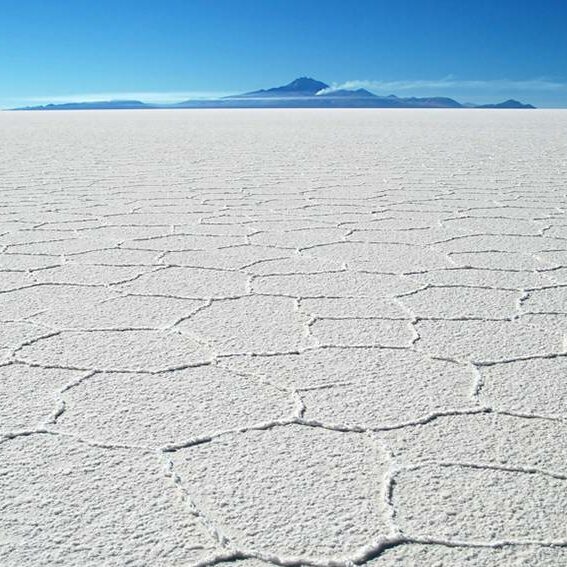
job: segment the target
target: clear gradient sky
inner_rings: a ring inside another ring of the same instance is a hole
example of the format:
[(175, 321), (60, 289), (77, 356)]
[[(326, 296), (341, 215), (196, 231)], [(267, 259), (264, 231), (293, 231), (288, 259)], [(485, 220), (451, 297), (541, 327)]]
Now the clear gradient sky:
[(301, 75), (311, 76), (328, 83), (367, 87), (378, 94), (451, 96), (463, 102), (493, 102), (513, 97), (540, 106), (567, 107), (567, 0), (428, 0), (0, 0), (0, 108), (26, 104), (118, 98), (135, 98), (147, 101), (177, 101), (192, 97), (218, 96), (284, 84)]

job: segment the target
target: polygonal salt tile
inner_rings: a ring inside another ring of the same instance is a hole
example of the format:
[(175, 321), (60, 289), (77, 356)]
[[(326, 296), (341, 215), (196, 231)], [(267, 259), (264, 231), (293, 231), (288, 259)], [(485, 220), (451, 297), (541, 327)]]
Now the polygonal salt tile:
[(170, 226), (155, 226), (151, 227), (145, 226), (134, 226), (124, 225), (120, 226), (114, 225), (108, 225), (106, 226), (101, 226), (85, 228), (77, 232), (86, 237), (93, 238), (100, 238), (106, 241), (111, 241), (117, 244), (135, 239), (146, 238), (150, 238), (168, 234), (172, 231)]
[(560, 238), (567, 239), (567, 225), (563, 224), (564, 225), (556, 225), (552, 226), (546, 231), (545, 235), (548, 237), (555, 238), (555, 237)]
[(309, 229), (285, 231), (279, 231), (259, 232), (249, 237), (252, 243), (264, 246), (272, 246), (284, 248), (297, 249), (309, 247), (316, 245), (341, 241), (347, 232), (347, 229), (329, 228), (320, 228), (316, 229)]
[(13, 245), (8, 248), (10, 252), (25, 254), (40, 254), (57, 255), (74, 254), (106, 248), (114, 246), (112, 241), (101, 240), (94, 238), (69, 238), (63, 240), (24, 244)]
[(27, 221), (29, 222), (22, 222), (17, 220), (13, 215), (9, 213), (5, 214), (0, 213), (0, 234), (6, 234), (15, 231), (35, 229), (34, 228), (38, 223)]
[(420, 206), (418, 210), (396, 210), (393, 208), (375, 213), (374, 219), (378, 221), (385, 220), (392, 223), (392, 228), (395, 228), (394, 221), (410, 222), (415, 222), (416, 226), (412, 227), (416, 229), (418, 228), (417, 224), (418, 222), (422, 223), (421, 228), (433, 226), (437, 226), (441, 220), (445, 219), (448, 213), (441, 210), (427, 210), (425, 206)]
[(505, 289), (526, 289), (548, 285), (554, 283), (551, 277), (552, 272), (540, 272), (493, 270), (465, 268), (455, 268), (457, 269), (439, 270), (410, 275), (411, 279), (421, 283), (439, 287), (452, 286), (491, 287)]
[(558, 285), (567, 285), (567, 267), (562, 267), (557, 269), (544, 272), (546, 276), (550, 281), (550, 283)]
[(564, 245), (555, 247), (549, 247), (549, 250), (536, 252), (534, 255), (541, 260), (547, 263), (565, 267), (567, 267), (567, 248), (564, 242)]
[(48, 205), (49, 201), (46, 202), (45, 197), (41, 196), (41, 201), (36, 204), (45, 206), (40, 207), (25, 214), (19, 215), (19, 220), (25, 222), (33, 222), (34, 226), (57, 222), (75, 222), (89, 220), (88, 212), (83, 214), (79, 213), (56, 211), (46, 209), (45, 205)]
[(64, 305), (59, 309), (40, 314), (33, 318), (33, 322), (39, 322), (53, 329), (81, 329), (85, 330), (94, 329), (163, 329), (172, 326), (180, 320), (190, 315), (206, 304), (204, 301), (156, 296), (136, 296), (132, 295), (113, 298), (97, 304), (81, 304), (69, 307)]
[(371, 230), (369, 229), (361, 231), (357, 230), (345, 238), (348, 241), (352, 241), (374, 243), (394, 243), (400, 245), (414, 245), (422, 247), (427, 246), (439, 241), (444, 241), (453, 236), (452, 232), (440, 227), (427, 228), (411, 230)]
[(288, 258), (272, 259), (259, 262), (246, 268), (246, 272), (257, 275), (282, 274), (305, 274), (338, 271), (343, 270), (343, 264), (335, 261), (322, 258), (312, 258), (305, 254), (295, 254)]
[(459, 319), (463, 318), (494, 319), (509, 319), (515, 315), (517, 303), (521, 293), (508, 290), (459, 287), (433, 287), (422, 290), (410, 295), (399, 297), (399, 301), (407, 307), (415, 316), (422, 318)]
[(181, 212), (161, 212), (152, 205), (150, 213), (120, 214), (109, 217), (109, 220), (114, 224), (121, 225), (121, 224), (133, 226), (163, 226), (182, 225), (192, 221), (198, 221), (202, 213), (197, 210), (193, 213)]
[(51, 284), (37, 284), (33, 286), (0, 294), (0, 317), (6, 321), (26, 318), (37, 313), (48, 310), (57, 310), (63, 305), (70, 309), (98, 302), (116, 296), (113, 292), (103, 287), (82, 286)]
[(293, 299), (281, 297), (257, 296), (246, 296), (241, 298), (215, 301), (209, 306), (179, 324), (176, 328), (182, 332), (206, 341), (215, 351), (223, 353), (247, 353), (284, 351), (295, 350), (306, 343), (304, 325), (306, 317), (298, 313)]
[(405, 189), (389, 187), (385, 195), (387, 200), (381, 201), (382, 205), (385, 209), (382, 214), (393, 214), (403, 216), (410, 214), (430, 215), (437, 219), (444, 218), (451, 215), (455, 207), (454, 204), (448, 204), (437, 201), (440, 195), (439, 191), (429, 190), (425, 188), (423, 182), (415, 183), (416, 190), (412, 191)]
[(74, 231), (80, 231), (84, 229), (95, 228), (93, 229), (99, 228), (103, 221), (96, 219), (88, 219), (73, 221), (53, 221), (44, 224), (44, 228), (48, 230), (59, 231), (63, 233), (74, 233)]
[(82, 265), (75, 263), (66, 263), (56, 267), (37, 271), (33, 275), (35, 281), (43, 283), (59, 283), (93, 285), (111, 285), (130, 280), (143, 273), (144, 269), (139, 267), (131, 266), (111, 266), (89, 265)]
[(236, 237), (245, 236), (255, 231), (253, 227), (244, 223), (240, 224), (225, 225), (217, 224), (193, 223), (184, 223), (183, 225), (174, 225), (174, 233), (179, 234), (218, 236), (229, 236)]
[(218, 248), (246, 243), (244, 237), (240, 236), (189, 234), (171, 234), (169, 235), (143, 239), (137, 239), (129, 241), (128, 247), (134, 249), (139, 249), (163, 251), (202, 250)]
[(315, 317), (345, 318), (366, 317), (392, 319), (409, 319), (410, 317), (407, 311), (397, 302), (369, 297), (322, 297), (320, 298), (305, 298), (300, 301), (300, 311)]
[(23, 272), (37, 270), (47, 267), (60, 265), (62, 261), (58, 256), (53, 256), (33, 254), (20, 254), (11, 253), (7, 254), (0, 254), (0, 270), (13, 271), (21, 271)]
[(321, 319), (316, 321), (310, 326), (311, 334), (320, 345), (331, 346), (373, 346), (396, 347), (409, 347), (416, 336), (410, 321), (382, 319)]
[(404, 217), (390, 217), (386, 214), (383, 218), (376, 218), (368, 222), (361, 222), (349, 224), (347, 228), (354, 230), (356, 235), (361, 236), (358, 232), (363, 232), (367, 230), (374, 231), (406, 231), (424, 229), (430, 228), (436, 221), (431, 219)]
[(236, 270), (243, 269), (248, 266), (264, 260), (269, 260), (286, 256), (288, 252), (271, 248), (266, 248), (258, 246), (243, 245), (226, 248), (203, 251), (191, 251), (169, 252), (165, 254), (162, 260), (163, 264), (178, 266), (204, 268), (213, 268), (231, 270)]
[(73, 262), (82, 265), (87, 265), (91, 264), (107, 266), (151, 266), (158, 265), (157, 259), (159, 254), (155, 251), (145, 250), (137, 250), (121, 247), (123, 248), (110, 248), (71, 255), (67, 257), (67, 261)]
[(550, 327), (542, 321), (540, 325), (530, 324), (521, 319), (513, 321), (492, 321), (470, 320), (453, 321), (449, 320), (423, 320), (416, 323), (415, 328), (420, 338), (415, 344), (417, 349), (432, 356), (481, 362), (494, 361), (553, 353), (565, 352), (564, 334), (556, 328)]
[(141, 565), (150, 563), (157, 566), (193, 564), (214, 553), (215, 547), (211, 536), (205, 533), (180, 499), (173, 484), (164, 476), (163, 467), (154, 454), (96, 447), (77, 442), (68, 437), (43, 434), (12, 439), (0, 445), (0, 493), (4, 494), (2, 516), (4, 545), (0, 546), (0, 564), (8, 566), (47, 565)]
[(553, 264), (539, 260), (534, 256), (517, 252), (501, 252), (489, 251), (487, 252), (457, 252), (448, 254), (452, 261), (461, 266), (482, 269), (507, 270), (520, 270), (529, 271), (553, 267)]
[(483, 384), (480, 393), (481, 402), (489, 405), (496, 409), (529, 415), (533, 414), (552, 417), (567, 417), (567, 382), (564, 378), (567, 374), (567, 357), (554, 357), (556, 358), (523, 360), (483, 367), (479, 369), (483, 379)]
[(279, 218), (267, 218), (263, 217), (262, 219), (254, 220), (250, 222), (249, 227), (255, 231), (266, 232), (276, 231), (277, 232), (316, 229), (333, 228), (332, 224), (330, 224), (322, 219), (306, 218), (301, 218), (291, 219), (287, 218), (283, 219)]
[(211, 269), (175, 267), (168, 267), (158, 271), (145, 274), (131, 283), (122, 284), (118, 287), (126, 293), (171, 296), (181, 298), (198, 299), (226, 297), (245, 294), (248, 279), (245, 274)]
[(295, 209), (303, 214), (307, 214), (311, 217), (331, 222), (336, 225), (339, 218), (344, 221), (353, 220), (360, 220), (368, 218), (370, 212), (367, 207), (354, 205), (346, 206), (340, 203), (334, 204), (320, 204), (306, 205), (304, 199), (298, 201), (298, 207)]
[(197, 492), (204, 511), (235, 546), (277, 555), (312, 560), (316, 558), (343, 560), (390, 531), (386, 522), (379, 479), (386, 469), (386, 455), (379, 451), (366, 436), (292, 425), (219, 437), (211, 442), (171, 454), (175, 470), (183, 484)]
[(436, 250), (446, 252), (470, 252), (493, 251), (507, 252), (536, 253), (547, 250), (566, 249), (566, 243), (564, 240), (549, 238), (542, 236), (517, 236), (495, 235), (474, 235), (458, 237), (444, 242), (437, 243), (432, 247)]
[(254, 292), (259, 293), (288, 295), (294, 297), (357, 297), (364, 296), (371, 297), (391, 295), (412, 291), (419, 288), (419, 285), (406, 278), (388, 274), (359, 273), (353, 272), (341, 272), (337, 273), (301, 274), (262, 276), (253, 279), (252, 288)]
[(415, 469), (403, 470), (396, 475), (392, 501), (396, 512), (397, 523), (406, 535), (463, 542), (516, 541), (529, 543), (535, 540), (560, 541), (567, 537), (567, 525), (564, 520), (564, 511), (567, 506), (567, 493), (564, 480), (537, 473), (479, 468), (475, 466), (449, 466), (425, 465)]
[(337, 205), (329, 212), (318, 215), (316, 210), (312, 209), (310, 211), (311, 218), (324, 222), (328, 225), (346, 229), (346, 233), (348, 234), (349, 227), (347, 223), (354, 223), (368, 221), (373, 218), (372, 214), (367, 208), (366, 212), (358, 212), (350, 211), (344, 206)]
[(0, 246), (4, 246), (16, 244), (41, 243), (52, 241), (61, 240), (69, 237), (68, 233), (53, 231), (36, 229), (34, 230), (22, 230), (0, 235)]
[(260, 207), (262, 201), (249, 200), (243, 195), (236, 195), (225, 192), (217, 195), (211, 194), (207, 194), (201, 195), (203, 201), (207, 206), (220, 209), (223, 208), (233, 208), (238, 210), (247, 208), (253, 205)]
[[(338, 363), (343, 365), (335, 370), (337, 384), (332, 387), (308, 390), (301, 395), (307, 406), (306, 418), (324, 422), (371, 428), (389, 427), (422, 419), (437, 413), (471, 406), (470, 395), (473, 376), (471, 371), (442, 361), (435, 361), (422, 357), (410, 351), (385, 351), (367, 353), (362, 351), (350, 356), (348, 361), (342, 360)], [(344, 365), (356, 363), (358, 364), (345, 372)]]
[(228, 231), (233, 225), (237, 228), (241, 225), (245, 225), (254, 226), (250, 224), (253, 219), (251, 216), (243, 214), (234, 213), (226, 211), (222, 214), (218, 214), (203, 216), (200, 220), (200, 224), (204, 227), (220, 227), (218, 228), (226, 227)]
[(485, 218), (490, 217), (494, 218), (496, 223), (502, 218), (525, 219), (537, 220), (539, 218), (547, 218), (557, 214), (557, 209), (552, 207), (547, 208), (535, 207), (526, 207), (504, 206), (496, 207), (478, 207), (467, 211), (467, 216), (472, 217)]
[(398, 274), (450, 267), (454, 266), (447, 255), (442, 253), (419, 246), (384, 242), (353, 242), (348, 242), (328, 244), (309, 249), (309, 254), (318, 257), (325, 257), (343, 262), (352, 267), (356, 267), (379, 272)]
[(567, 424), (558, 421), (485, 413), (441, 416), (427, 423), (379, 433), (380, 438), (392, 453), (394, 459), (400, 463), (415, 463), (421, 461), (433, 461), (482, 464), (541, 469), (559, 474), (567, 474), (567, 445), (563, 441), (567, 433)]
[(56, 408), (59, 390), (69, 383), (79, 378), (84, 372), (61, 369), (46, 369), (15, 364), (0, 367), (0, 433), (12, 431), (33, 429), (47, 420)]
[[(535, 314), (525, 313), (520, 316), (519, 321), (527, 325), (531, 325), (541, 327), (543, 327), (551, 333), (554, 332), (566, 339), (567, 339), (567, 313), (566, 314), (558, 313), (539, 313)], [(567, 341), (565, 343), (567, 346)]]
[(202, 366), (155, 376), (144, 374), (97, 374), (65, 392), (63, 397), (66, 404), (66, 410), (58, 420), (56, 429), (105, 443), (139, 445), (157, 447), (186, 442), (192, 439), (228, 430), (249, 427), (259, 423), (285, 419), (293, 414), (294, 404), (290, 395), (272, 386), (241, 377), (212, 366)]
[(147, 330), (132, 330), (110, 331), (67, 331), (39, 340), (21, 348), (16, 354), (17, 358), (24, 361), (45, 366), (99, 370), (145, 372), (158, 372), (208, 362), (211, 358), (210, 353), (193, 340), (177, 333)]
[(25, 272), (0, 272), (0, 292), (8, 291), (17, 289), (25, 287), (34, 284), (34, 279), (29, 273)]
[(523, 310), (528, 313), (560, 313), (567, 314), (567, 285), (550, 288), (534, 290), (530, 291), (528, 297), (523, 301), (522, 306)]
[(457, 234), (499, 234), (524, 236), (527, 235), (539, 235), (546, 223), (532, 221), (519, 218), (476, 218), (465, 217), (461, 218), (456, 218), (446, 219), (442, 221), (442, 225)]

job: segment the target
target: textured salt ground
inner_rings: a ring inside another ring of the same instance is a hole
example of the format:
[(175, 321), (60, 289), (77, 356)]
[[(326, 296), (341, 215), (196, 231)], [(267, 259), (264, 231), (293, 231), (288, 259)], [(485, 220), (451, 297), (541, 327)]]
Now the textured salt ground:
[(567, 113), (560, 111), (317, 111), (1, 113), (0, 123), (0, 565), (10, 567), (45, 566), (301, 566), (562, 566), (567, 563), (567, 308)]

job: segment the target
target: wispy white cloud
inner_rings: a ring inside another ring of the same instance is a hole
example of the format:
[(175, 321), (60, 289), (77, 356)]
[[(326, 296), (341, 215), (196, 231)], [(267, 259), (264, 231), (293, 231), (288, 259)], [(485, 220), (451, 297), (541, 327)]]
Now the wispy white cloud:
[(567, 91), (567, 83), (552, 80), (545, 78), (538, 78), (527, 80), (510, 80), (506, 79), (492, 80), (466, 80), (458, 79), (452, 76), (434, 80), (412, 80), (390, 81), (368, 80), (352, 80), (341, 83), (333, 83), (329, 88), (322, 90), (319, 94), (339, 89), (352, 89), (363, 88), (377, 92), (384, 93), (434, 89), (441, 91), (453, 90), (477, 92), (558, 92)]

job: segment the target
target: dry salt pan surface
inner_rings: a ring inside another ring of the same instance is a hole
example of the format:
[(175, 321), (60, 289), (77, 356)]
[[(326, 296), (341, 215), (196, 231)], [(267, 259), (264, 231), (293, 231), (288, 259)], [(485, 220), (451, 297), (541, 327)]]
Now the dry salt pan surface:
[(2, 113), (0, 121), (0, 560), (2, 567), (53, 566), (302, 566), (567, 566), (567, 111), (537, 111), (223, 110), (206, 111)]

